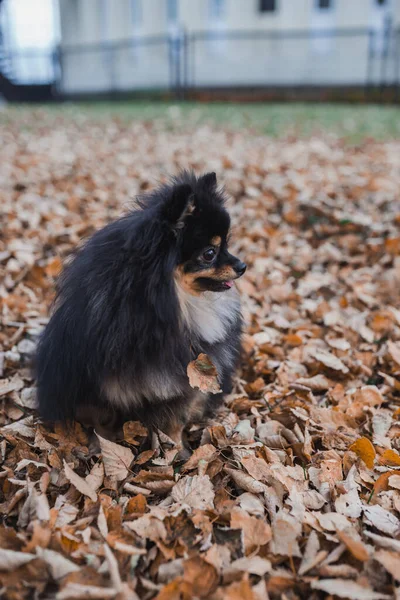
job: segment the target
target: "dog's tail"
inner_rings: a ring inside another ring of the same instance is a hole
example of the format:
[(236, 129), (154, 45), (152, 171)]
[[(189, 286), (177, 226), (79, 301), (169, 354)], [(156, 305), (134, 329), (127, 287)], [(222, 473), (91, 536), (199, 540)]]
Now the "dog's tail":
[(78, 406), (85, 400), (85, 396), (90, 393), (86, 369), (85, 350), (79, 343), (80, 337), (78, 333), (79, 324), (73, 322), (73, 314), (68, 314), (68, 309), (65, 305), (58, 308), (50, 320), (39, 341), (34, 363), (34, 370), (37, 381), (39, 413), (43, 420), (51, 422), (60, 421), (67, 422), (73, 420)]

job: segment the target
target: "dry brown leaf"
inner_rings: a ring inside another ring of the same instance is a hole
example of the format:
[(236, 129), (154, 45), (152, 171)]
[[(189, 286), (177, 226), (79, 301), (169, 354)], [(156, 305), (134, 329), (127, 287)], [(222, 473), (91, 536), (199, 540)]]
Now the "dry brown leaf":
[(400, 365), (400, 349), (399, 345), (389, 340), (387, 344), (389, 353), (391, 357), (396, 363), (399, 367)]
[(398, 474), (394, 474), (389, 472), (389, 478), (388, 482), (390, 487), (393, 488), (400, 490), (400, 475)]
[(92, 468), (89, 474), (85, 478), (86, 483), (90, 486), (90, 488), (97, 492), (97, 491), (101, 486), (104, 480), (104, 466), (102, 462), (97, 462)]
[(104, 600), (116, 598), (117, 590), (110, 588), (81, 584), (80, 583), (68, 582), (55, 596), (55, 600)]
[(87, 481), (74, 472), (72, 468), (67, 464), (65, 460), (63, 462), (65, 475), (70, 482), (78, 491), (87, 496), (94, 502), (98, 501), (97, 500), (97, 495), (94, 489), (90, 485)]
[(363, 507), (364, 518), (368, 524), (372, 525), (381, 531), (389, 535), (396, 536), (400, 534), (400, 520), (394, 515), (379, 505), (370, 505)]
[(272, 553), (275, 554), (285, 556), (294, 556), (299, 557), (301, 554), (297, 539), (301, 536), (302, 527), (301, 523), (291, 515), (281, 510), (272, 521), (272, 539), (270, 547)]
[(368, 560), (370, 556), (370, 553), (368, 549), (362, 541), (360, 536), (354, 528), (350, 527), (350, 528), (339, 530), (337, 531), (337, 535), (340, 541), (345, 544), (347, 548), (356, 559), (363, 562)]
[(241, 571), (252, 574), (262, 577), (267, 573), (271, 571), (272, 566), (270, 561), (266, 559), (257, 556), (247, 557), (240, 558), (232, 562), (230, 566), (235, 570)]
[(66, 576), (67, 574), (79, 571), (80, 567), (79, 566), (63, 556), (59, 553), (52, 550), (38, 547), (36, 550), (36, 554), (46, 562), (50, 569), (53, 578), (56, 580), (60, 579)]
[(260, 546), (267, 544), (271, 539), (272, 535), (270, 526), (263, 520), (249, 515), (239, 508), (234, 508), (231, 514), (231, 527), (234, 529), (241, 529), (243, 533), (244, 547), (247, 555)]
[(192, 477), (186, 476), (181, 478), (172, 489), (171, 495), (173, 500), (178, 503), (193, 509), (205, 510), (214, 508), (214, 498), (215, 494), (213, 486), (208, 475), (200, 476), (196, 475)]
[(308, 387), (311, 391), (319, 392), (324, 391), (329, 389), (333, 386), (333, 382), (322, 374), (318, 374), (310, 378), (302, 377), (296, 380), (296, 384), (302, 385)]
[(240, 582), (234, 583), (232, 584), (224, 590), (223, 600), (257, 600), (256, 596), (250, 584), (246, 578)]
[(381, 454), (379, 458), (379, 462), (381, 465), (390, 466), (400, 466), (400, 455), (395, 451), (391, 449), (387, 449)]
[(390, 574), (396, 581), (400, 581), (400, 571), (399, 567), (400, 563), (400, 553), (398, 553), (386, 550), (379, 550), (373, 554), (373, 558), (379, 562)]
[(333, 354), (327, 351), (323, 350), (317, 350), (312, 354), (315, 359), (323, 364), (330, 369), (342, 372), (342, 373), (347, 374), (349, 371), (348, 367), (338, 358)]
[(355, 442), (349, 446), (349, 450), (355, 452), (363, 461), (369, 469), (373, 469), (376, 453), (375, 449), (374, 447), (368, 438), (362, 437)]
[(313, 568), (325, 558), (326, 558), (327, 552), (320, 552), (320, 544), (317, 533), (313, 529), (308, 538), (305, 550), (299, 567), (298, 574), (302, 576)]
[(248, 492), (255, 493), (253, 494), (268, 492), (268, 487), (264, 484), (254, 479), (250, 476), (246, 474), (242, 471), (226, 468), (226, 471), (231, 477), (238, 486)]
[(134, 458), (132, 451), (130, 449), (110, 441), (96, 434), (99, 441), (102, 454), (104, 467), (106, 475), (118, 481), (125, 479), (128, 475), (130, 466)]
[(387, 471), (389, 472), (382, 473), (377, 479), (374, 484), (374, 495), (378, 495), (381, 491), (385, 491), (388, 489), (389, 483), (389, 479), (391, 475), (396, 474), (396, 471)]
[(205, 444), (200, 446), (195, 450), (188, 460), (184, 465), (184, 470), (188, 471), (194, 469), (198, 467), (200, 461), (211, 462), (217, 453), (216, 449), (213, 445), (209, 444)]
[(187, 368), (187, 373), (190, 386), (194, 388), (199, 388), (201, 392), (215, 394), (221, 392), (220, 385), (218, 379), (218, 374), (215, 366), (206, 354), (199, 354), (199, 356), (194, 360), (190, 362)]
[(147, 437), (148, 433), (147, 429), (138, 421), (128, 421), (130, 422), (125, 422), (123, 426), (124, 440), (129, 443), (133, 445), (139, 445), (140, 441), (136, 438), (143, 438)]
[(126, 527), (132, 530), (136, 533), (141, 537), (145, 539), (149, 539), (153, 541), (165, 540), (167, 533), (165, 526), (163, 521), (150, 515), (145, 515), (139, 518), (134, 521), (125, 523)]
[(36, 555), (2, 548), (0, 548), (0, 571), (9, 571), (14, 570), (23, 565), (29, 562), (35, 558)]
[(217, 586), (218, 582), (218, 574), (213, 566), (201, 558), (192, 558), (184, 561), (184, 572), (183, 579), (187, 582), (190, 587), (191, 592), (195, 597), (206, 598), (208, 599)]
[(363, 586), (353, 581), (338, 578), (336, 579), (324, 579), (317, 581), (311, 581), (311, 588), (315, 590), (319, 590), (332, 595), (352, 600), (390, 600), (391, 596), (373, 591), (373, 589)]

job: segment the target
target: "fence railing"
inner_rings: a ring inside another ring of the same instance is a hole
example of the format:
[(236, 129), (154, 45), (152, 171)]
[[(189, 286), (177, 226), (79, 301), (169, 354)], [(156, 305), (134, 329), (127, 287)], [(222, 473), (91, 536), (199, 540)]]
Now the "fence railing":
[(400, 102), (400, 28), (392, 28), (389, 23), (383, 30), (360, 28), (289, 30), (215, 30), (188, 32), (182, 31), (174, 35), (136, 36), (122, 40), (92, 44), (65, 45), (52, 52), (30, 51), (7, 52), (8, 76), (16, 82), (31, 83), (55, 82), (59, 95), (110, 93), (141, 90), (168, 90), (181, 99), (191, 90), (218, 88), (326, 87), (353, 86), (363, 87), (367, 94), (370, 89), (390, 87), (394, 89)]

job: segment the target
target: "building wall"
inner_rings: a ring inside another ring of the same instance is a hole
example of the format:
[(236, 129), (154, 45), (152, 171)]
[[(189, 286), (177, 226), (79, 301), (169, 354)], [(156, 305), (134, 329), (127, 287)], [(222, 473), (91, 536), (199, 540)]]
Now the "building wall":
[[(190, 36), (201, 31), (215, 34), (199, 36), (189, 47), (188, 60), (188, 73), (193, 74), (196, 86), (209, 86), (333, 84), (364, 84), (366, 79), (368, 54), (368, 35), (349, 37), (319, 36), (317, 32), (339, 28), (371, 28), (377, 31), (375, 42), (377, 55), (382, 49), (385, 18), (390, 14), (394, 26), (400, 26), (400, 0), (387, 0), (382, 7), (377, 0), (331, 0), (331, 8), (318, 9), (318, 0), (276, 0), (276, 11), (261, 13), (259, 9), (260, 0), (60, 0), (63, 66), (63, 90), (69, 93), (168, 87), (171, 77), (171, 53), (175, 49), (168, 44), (168, 36), (176, 37), (183, 28)], [(294, 32), (310, 32), (310, 36), (283, 38), (287, 31)], [(281, 33), (282, 37), (263, 39), (259, 37), (263, 31)], [(259, 32), (244, 39), (231, 36), (232, 32)], [(376, 57), (372, 72), (373, 78), (380, 73), (380, 59)], [(391, 56), (388, 62), (388, 77), (394, 77), (394, 60)], [(150, 44), (139, 43), (143, 36), (158, 37)], [(80, 44), (90, 44), (84, 51), (72, 48)], [(116, 48), (111, 45), (121, 41), (126, 40)]]

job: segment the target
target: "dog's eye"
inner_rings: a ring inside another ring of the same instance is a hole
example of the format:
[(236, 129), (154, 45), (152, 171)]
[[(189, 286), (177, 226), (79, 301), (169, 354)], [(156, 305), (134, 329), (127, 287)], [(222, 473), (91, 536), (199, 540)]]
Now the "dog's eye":
[(214, 248), (210, 248), (204, 252), (202, 256), (203, 260), (207, 262), (212, 262), (216, 255), (216, 251)]

